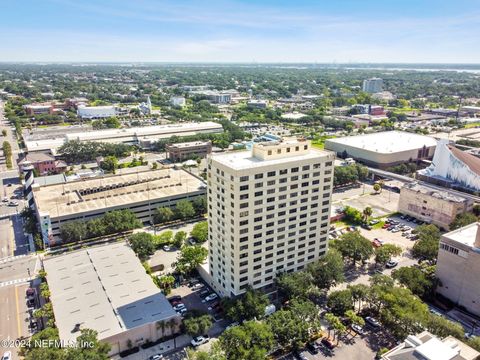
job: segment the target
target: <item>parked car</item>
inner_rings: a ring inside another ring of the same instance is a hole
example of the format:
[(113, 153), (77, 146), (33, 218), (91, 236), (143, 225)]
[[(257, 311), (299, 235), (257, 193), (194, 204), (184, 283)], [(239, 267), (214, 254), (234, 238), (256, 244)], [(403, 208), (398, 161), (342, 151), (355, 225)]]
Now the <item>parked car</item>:
[(331, 350), (335, 348), (335, 344), (330, 339), (326, 338), (322, 338), (321, 343), (325, 346), (330, 350)]
[(176, 314), (183, 315), (189, 310), (185, 307), (181, 308), (180, 310), (176, 311), (178, 313)]
[(157, 355), (153, 355), (148, 358), (148, 360), (159, 360), (164, 359), (163, 355), (159, 354), (155, 354)]
[(368, 230), (372, 230), (372, 226), (363, 223), (361, 226), (362, 228)]
[(205, 298), (205, 299), (201, 301), (203, 302), (207, 302), (215, 300), (218, 296), (216, 293), (212, 293), (206, 297)]
[(365, 332), (362, 326), (356, 324), (352, 324), (351, 326), (352, 330), (354, 330), (357, 334), (364, 335), (365, 335)]
[(387, 229), (391, 227), (392, 225), (388, 223), (385, 223), (382, 227), (383, 229)]
[(174, 310), (177, 311), (181, 310), (181, 309), (185, 308), (185, 304), (181, 303), (179, 303), (174, 306), (173, 307)]
[(205, 285), (202, 283), (198, 283), (192, 286), (192, 290), (198, 290), (204, 288)]
[(163, 248), (164, 251), (170, 251), (171, 249), (171, 247), (167, 245), (164, 245)]
[(15, 206), (18, 206), (19, 202), (18, 204), (18, 201), (10, 201), (8, 204), (8, 206), (13, 206), (11, 207)]
[(398, 262), (393, 260), (389, 260), (386, 264), (386, 267), (389, 268), (393, 268), (397, 266), (398, 264)]
[(371, 220), (369, 223), (369, 225), (375, 225), (379, 223), (381, 221), (377, 219), (373, 219), (375, 220)]
[(198, 293), (200, 297), (204, 298), (205, 297), (210, 293), (210, 290), (208, 289), (204, 289)]
[(192, 287), (197, 284), (200, 283), (200, 280), (196, 279), (193, 279), (188, 282), (188, 287)]
[(10, 351), (6, 351), (6, 353), (5, 351), (2, 357), (2, 360), (10, 360), (12, 359), (12, 355)]
[(294, 354), (295, 358), (299, 360), (308, 360), (308, 358), (300, 351), (295, 351)]
[(375, 329), (377, 329), (381, 327), (380, 323), (374, 318), (369, 316), (368, 315), (365, 319), (365, 322), (370, 326)]
[(27, 299), (27, 307), (29, 307), (34, 308), (35, 306), (35, 299), (33, 298), (29, 298), (31, 299)]
[(392, 233), (396, 233), (400, 231), (402, 231), (397, 227), (393, 228), (391, 231)]
[(26, 295), (28, 299), (34, 298), (35, 296), (35, 289), (33, 288), (28, 288), (26, 291)]
[(196, 347), (206, 343), (209, 342), (209, 337), (206, 335), (202, 336), (198, 336), (193, 338), (191, 342), (192, 346)]
[(308, 343), (306, 347), (308, 351), (312, 354), (318, 354), (319, 350), (319, 347), (317, 343), (313, 341)]

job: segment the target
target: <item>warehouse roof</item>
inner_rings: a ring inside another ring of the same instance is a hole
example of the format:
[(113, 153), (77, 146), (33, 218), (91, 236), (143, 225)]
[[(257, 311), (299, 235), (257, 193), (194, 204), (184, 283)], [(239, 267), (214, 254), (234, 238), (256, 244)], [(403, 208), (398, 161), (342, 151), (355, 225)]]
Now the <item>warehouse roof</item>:
[(66, 216), (66, 215), (93, 211), (106, 208), (127, 206), (133, 203), (144, 202), (198, 191), (204, 187), (204, 183), (184, 170), (166, 169), (159, 169), (127, 174), (93, 178), (47, 186), (41, 186), (34, 190), (35, 202), (39, 213), (48, 213), (51, 217)]
[(429, 147), (437, 146), (437, 140), (431, 137), (402, 131), (386, 131), (369, 134), (330, 139), (326, 139), (326, 144), (331, 143), (341, 144), (350, 147), (362, 149), (374, 152), (387, 154), (423, 148), (424, 146)]
[(89, 328), (97, 331), (100, 340), (142, 325), (162, 320), (166, 320), (177, 316), (169, 302), (153, 283), (131, 248), (124, 243), (117, 243), (73, 252), (57, 256), (44, 260), (44, 265), (47, 275), (56, 322), (61, 340), (74, 340), (80, 333), (74, 330), (79, 323), (81, 328)]

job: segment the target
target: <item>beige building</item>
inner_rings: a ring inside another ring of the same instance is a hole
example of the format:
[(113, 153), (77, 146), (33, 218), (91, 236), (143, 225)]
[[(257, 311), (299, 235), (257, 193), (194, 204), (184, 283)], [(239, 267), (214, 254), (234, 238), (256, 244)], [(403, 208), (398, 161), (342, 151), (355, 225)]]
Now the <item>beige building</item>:
[(468, 311), (476, 315), (480, 315), (480, 223), (474, 223), (445, 234), (441, 237), (436, 268), (436, 276), (441, 280), (441, 285), (437, 288), (437, 292), (449, 299), (457, 305), (463, 307)]
[(203, 270), (203, 274), (216, 291), (222, 296), (235, 296), (243, 293), (248, 285), (270, 291), (277, 273), (297, 271), (324, 255), (327, 249), (327, 237), (332, 190), (334, 154), (326, 151), (321, 151), (311, 148), (309, 140), (286, 139), (282, 141), (255, 143), (252, 150), (210, 155), (208, 159), (209, 245), (209, 259)]
[(340, 157), (345, 158), (350, 157), (365, 164), (365, 165), (384, 169), (393, 166), (404, 163), (426, 159), (430, 159), (433, 157), (437, 143), (435, 139), (431, 137), (402, 131), (386, 131), (375, 133), (328, 139), (325, 142), (325, 149), (333, 151)]
[(446, 190), (442, 191), (413, 182), (405, 185), (401, 188), (399, 202), (399, 212), (412, 216), (425, 222), (434, 224), (441, 228), (449, 230), (449, 226), (458, 214), (473, 210), (473, 200), (452, 193)]
[(196, 141), (192, 142), (181, 143), (171, 144), (167, 144), (165, 148), (167, 154), (167, 158), (174, 162), (179, 162), (197, 157), (204, 158), (212, 152), (212, 143), (209, 141)]
[(36, 183), (32, 185), (33, 194), (37, 216), (41, 229), (43, 239), (46, 244), (50, 245), (60, 241), (60, 227), (63, 223), (76, 220), (87, 220), (104, 215), (108, 211), (124, 209), (130, 209), (135, 213), (138, 219), (145, 223), (150, 223), (153, 219), (153, 214), (158, 207), (174, 207), (179, 200), (194, 198), (206, 194), (206, 184), (198, 178), (181, 169), (159, 169), (121, 175), (116, 175), (86, 179), (60, 184), (41, 186)]
[(476, 360), (480, 355), (480, 353), (461, 341), (451, 336), (441, 339), (426, 331), (416, 335), (409, 335), (406, 340), (383, 355), (380, 359), (387, 360)]
[[(124, 242), (85, 249), (49, 258), (43, 261), (51, 294), (50, 299), (52, 304), (60, 339), (67, 344), (73, 343), (80, 334), (80, 329), (92, 329), (98, 332), (98, 339), (111, 345), (111, 355), (127, 350), (130, 346), (138, 346), (148, 341), (153, 341), (178, 331), (181, 320), (168, 301), (145, 272), (145, 270), (131, 248)], [(158, 325), (162, 322), (169, 325), (164, 327)]]

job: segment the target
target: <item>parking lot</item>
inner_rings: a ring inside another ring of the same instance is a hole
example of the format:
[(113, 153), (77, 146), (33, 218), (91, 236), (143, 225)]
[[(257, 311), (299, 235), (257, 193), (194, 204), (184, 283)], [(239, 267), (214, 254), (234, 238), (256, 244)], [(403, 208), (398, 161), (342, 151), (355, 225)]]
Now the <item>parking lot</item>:
[(342, 208), (348, 205), (362, 211), (365, 207), (370, 206), (373, 211), (373, 217), (381, 217), (398, 211), (399, 194), (389, 189), (385, 188), (379, 193), (375, 193), (373, 187), (373, 183), (362, 183), (355, 186), (334, 190), (332, 197), (332, 203), (335, 208)]

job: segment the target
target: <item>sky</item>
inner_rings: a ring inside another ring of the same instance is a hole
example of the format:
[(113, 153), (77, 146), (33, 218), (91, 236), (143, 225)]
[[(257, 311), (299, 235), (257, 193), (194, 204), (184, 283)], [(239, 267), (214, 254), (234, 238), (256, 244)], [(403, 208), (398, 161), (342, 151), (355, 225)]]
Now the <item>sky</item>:
[(0, 61), (15, 62), (256, 62), (349, 63), (353, 62), (394, 63), (480, 63), (480, 0), (213, 0), (0, 0)]

